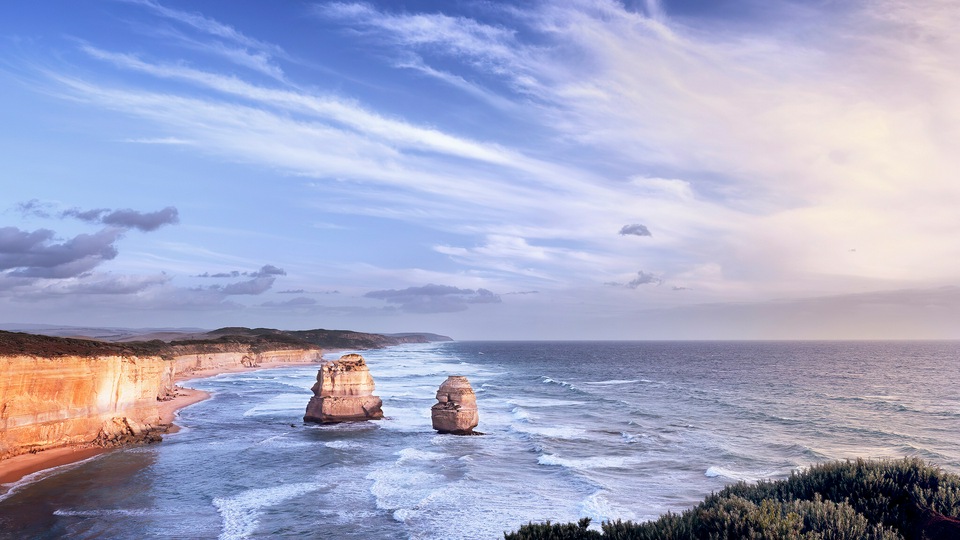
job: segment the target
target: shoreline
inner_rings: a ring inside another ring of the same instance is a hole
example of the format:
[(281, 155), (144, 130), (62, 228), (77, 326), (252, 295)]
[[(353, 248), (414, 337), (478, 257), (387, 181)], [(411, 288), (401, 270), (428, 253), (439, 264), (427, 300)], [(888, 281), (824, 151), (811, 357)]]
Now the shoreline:
[[(29, 475), (85, 460), (123, 447), (125, 446), (103, 447), (82, 444), (64, 446), (31, 453), (22, 454), (0, 461), (0, 496), (6, 494), (14, 485)], [(254, 367), (237, 366), (199, 370), (183, 374), (175, 379), (174, 391), (175, 397), (166, 401), (160, 401), (158, 405), (162, 425), (167, 427), (161, 432), (165, 435), (176, 433), (180, 428), (176, 423), (177, 413), (182, 409), (213, 397), (210, 393), (192, 388), (179, 386), (180, 382), (207, 378), (223, 374), (258, 371), (267, 369), (321, 365), (323, 361), (307, 363), (301, 362), (266, 362)], [(323, 351), (323, 354), (340, 354), (341, 350)]]

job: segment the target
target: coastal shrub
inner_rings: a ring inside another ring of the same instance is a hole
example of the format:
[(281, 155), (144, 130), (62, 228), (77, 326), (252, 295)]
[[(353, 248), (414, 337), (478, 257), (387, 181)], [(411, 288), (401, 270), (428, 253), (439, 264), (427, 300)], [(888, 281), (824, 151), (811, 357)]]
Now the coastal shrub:
[(599, 532), (588, 529), (591, 519), (582, 517), (577, 524), (551, 524), (549, 520), (543, 524), (535, 524), (531, 523), (522, 527), (520, 531), (515, 533), (505, 533), (505, 540), (591, 540), (603, 538)]
[(589, 519), (578, 524), (530, 524), (522, 526), (517, 532), (505, 534), (507, 540), (613, 539), (617, 540), (724, 539), (882, 540), (934, 538), (960, 538), (960, 523), (949, 519), (960, 515), (960, 476), (947, 473), (918, 459), (908, 458), (901, 460), (832, 462), (816, 465), (785, 480), (735, 484), (707, 497), (700, 505), (679, 514), (668, 513), (654, 521), (642, 523), (616, 521), (602, 523), (599, 531), (589, 530)]

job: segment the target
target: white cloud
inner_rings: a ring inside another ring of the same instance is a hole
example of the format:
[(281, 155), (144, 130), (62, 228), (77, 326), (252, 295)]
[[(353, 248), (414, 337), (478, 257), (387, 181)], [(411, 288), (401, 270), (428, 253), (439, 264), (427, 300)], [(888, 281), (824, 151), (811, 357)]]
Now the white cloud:
[(157, 137), (153, 138), (133, 138), (123, 139), (122, 142), (137, 144), (168, 145), (187, 145), (194, 144), (194, 141), (175, 137)]
[(166, 7), (159, 3), (152, 0), (125, 0), (126, 2), (146, 7), (158, 15), (191, 27), (203, 33), (227, 40), (253, 49), (271, 52), (275, 54), (282, 54), (284, 50), (276, 45), (268, 43), (249, 37), (232, 27), (198, 13), (193, 13)]

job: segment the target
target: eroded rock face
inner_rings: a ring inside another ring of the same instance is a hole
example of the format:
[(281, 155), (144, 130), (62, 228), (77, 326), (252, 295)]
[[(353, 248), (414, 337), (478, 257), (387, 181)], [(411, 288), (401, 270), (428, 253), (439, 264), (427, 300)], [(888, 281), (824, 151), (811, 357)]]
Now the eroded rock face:
[(324, 363), (318, 372), (317, 382), (312, 388), (314, 395), (308, 403), (304, 418), (304, 422), (333, 423), (352, 421), (377, 420), (383, 417), (381, 398), (372, 394), (375, 388), (374, 381), (362, 356), (358, 354), (346, 354), (338, 360)]
[(178, 354), (166, 358), (156, 355), (97, 354), (98, 349), (118, 346), (85, 340), (66, 340), (35, 336), (20, 339), (21, 334), (0, 332), (0, 460), (21, 454), (66, 446), (94, 445), (107, 446), (158, 440), (160, 435), (168, 426), (163, 423), (159, 403), (173, 397), (175, 379), (196, 370), (276, 363), (313, 362), (323, 353), (317, 349), (290, 349), (254, 352), (250, 346), (227, 344), (222, 351), (207, 345), (202, 353), (184, 345), (170, 346), (168, 351)]
[(476, 401), (476, 396), (467, 378), (463, 376), (450, 376), (440, 385), (436, 396), (439, 402), (431, 408), (432, 424), (434, 429), (441, 433), (447, 433), (459, 435), (467, 435), (474, 434), (473, 428), (479, 424), (479, 416)]
[(48, 358), (24, 355), (0, 356), (0, 459), (24, 453), (63, 446), (94, 443), (103, 444), (126, 439), (150, 440), (146, 435), (161, 425), (158, 401), (173, 388), (172, 364), (158, 357), (108, 356), (97, 357), (63, 356)]

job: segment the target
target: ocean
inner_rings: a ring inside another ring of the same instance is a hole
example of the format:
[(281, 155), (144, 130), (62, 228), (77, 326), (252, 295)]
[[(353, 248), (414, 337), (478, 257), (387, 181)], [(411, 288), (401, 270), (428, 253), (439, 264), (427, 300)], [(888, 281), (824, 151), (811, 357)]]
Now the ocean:
[[(782, 478), (813, 463), (836, 459), (920, 457), (951, 472), (960, 472), (960, 342), (447, 342), (361, 352), (370, 367), (386, 417), (381, 421), (320, 426), (303, 424), (302, 418), (318, 368), (309, 366), (234, 373), (183, 383), (212, 393), (214, 398), (182, 410), (178, 422), (184, 428), (158, 444), (122, 449), (25, 479), (0, 500), (0, 538), (78, 538), (117, 539), (178, 538), (495, 539), (529, 521), (646, 520), (687, 508), (731, 482)], [(449, 375), (467, 375), (477, 394), (482, 436), (437, 435), (431, 428), (430, 411), (438, 385)]]

